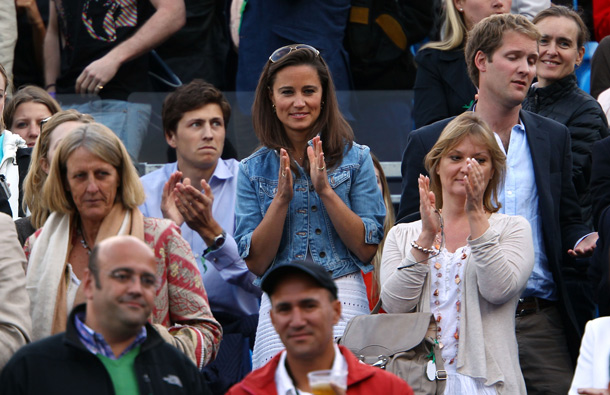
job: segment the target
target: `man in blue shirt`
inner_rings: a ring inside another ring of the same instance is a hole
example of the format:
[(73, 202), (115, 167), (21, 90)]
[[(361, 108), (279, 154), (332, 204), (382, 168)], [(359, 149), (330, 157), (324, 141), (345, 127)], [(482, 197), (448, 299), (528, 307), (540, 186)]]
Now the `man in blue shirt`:
[[(535, 26), (522, 16), (506, 14), (485, 18), (470, 32), (465, 51), (469, 74), (478, 89), (478, 101), (474, 109), (494, 130), (499, 145), (507, 155), (507, 175), (498, 197), (502, 205), (501, 213), (524, 216), (531, 224), (535, 249), (534, 269), (516, 311), (516, 329), (521, 366), (529, 393), (564, 394), (568, 391), (581, 334), (576, 322), (573, 305), (566, 291), (565, 279), (562, 270), (563, 259), (566, 252), (574, 256), (590, 254), (595, 246), (597, 234), (588, 235), (589, 229), (583, 224), (575, 190), (572, 182), (570, 138), (568, 130), (565, 126), (521, 109), (521, 104), (535, 75), (538, 56), (537, 40), (541, 37)], [(399, 218), (417, 211), (419, 204), (417, 178), (420, 173), (424, 175), (423, 160), (450, 119), (446, 119), (412, 132), (409, 138), (402, 162), (403, 186)]]
[(181, 228), (182, 235), (189, 243), (198, 262), (213, 314), (223, 327), (223, 339), (220, 352), (214, 363), (206, 368), (210, 381), (210, 374), (225, 383), (219, 385), (217, 392), (222, 393), (232, 384), (240, 380), (250, 370), (249, 337), (254, 337), (259, 307), (260, 289), (252, 284), (255, 278), (239, 255), (233, 235), (235, 226), (235, 206), (238, 164), (235, 159), (224, 160), (220, 158), (225, 143), (225, 130), (230, 117), (230, 105), (219, 90), (210, 84), (201, 80), (195, 80), (168, 95), (163, 105), (162, 114), (163, 126), (167, 143), (176, 150), (177, 162), (167, 164), (162, 168), (142, 177), (147, 200), (140, 208), (144, 216), (173, 219)]

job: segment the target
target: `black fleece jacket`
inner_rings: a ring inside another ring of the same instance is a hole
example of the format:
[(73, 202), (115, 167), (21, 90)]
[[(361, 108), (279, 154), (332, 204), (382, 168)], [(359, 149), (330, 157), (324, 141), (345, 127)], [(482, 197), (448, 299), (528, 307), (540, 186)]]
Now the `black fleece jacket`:
[(539, 88), (533, 85), (530, 89), (526, 98), (523, 103), (523, 109), (533, 112), (561, 123), (568, 127), (570, 134), (573, 165), (573, 180), (578, 196), (579, 202), (582, 208), (583, 220), (592, 228), (591, 198), (589, 184), (591, 176), (591, 157), (592, 147), (595, 142), (609, 135), (608, 124), (606, 117), (598, 102), (591, 96), (579, 88), (574, 74), (571, 74), (544, 88)]

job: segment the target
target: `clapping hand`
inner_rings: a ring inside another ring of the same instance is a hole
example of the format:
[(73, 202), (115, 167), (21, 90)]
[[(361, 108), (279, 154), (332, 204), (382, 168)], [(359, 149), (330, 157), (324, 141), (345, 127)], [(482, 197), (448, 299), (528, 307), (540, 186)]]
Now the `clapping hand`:
[(212, 211), (214, 198), (212, 191), (209, 185), (205, 180), (201, 179), (201, 185), (203, 193), (191, 185), (189, 179), (185, 178), (184, 183), (178, 183), (174, 189), (175, 203), (176, 207), (189, 227), (199, 233), (208, 246), (213, 242), (214, 237), (221, 233), (222, 229), (213, 217)]
[(430, 191), (430, 180), (428, 176), (424, 176), (420, 174), (418, 181), (420, 201), (420, 214), (422, 221), (422, 236), (427, 240), (420, 240), (421, 242), (430, 241), (424, 245), (427, 247), (432, 244), (433, 239), (440, 230), (441, 227), (440, 220), (436, 206), (436, 199), (434, 192)]
[(464, 184), (466, 191), (466, 197), (465, 210), (467, 214), (476, 213), (484, 212), (483, 199), (484, 193), (489, 181), (484, 179), (484, 175), (480, 165), (476, 159), (470, 158), (465, 159), (467, 163), (466, 174), (464, 177)]
[[(162, 192), (161, 209), (164, 218), (170, 219), (175, 222), (180, 227), (184, 221), (184, 219), (182, 215), (176, 206), (175, 199), (176, 197), (174, 192), (175, 188), (178, 183), (182, 182), (182, 172), (176, 171), (171, 175), (169, 179), (165, 184)], [(190, 181), (187, 181), (189, 185), (190, 185)]]
[(321, 141), (319, 136), (317, 136), (312, 139), (313, 145), (307, 147), (307, 153), (310, 165), (310, 176), (312, 180), (312, 183), (318, 195), (322, 195), (326, 188), (330, 187), (327, 176), (326, 166), (324, 158), (324, 154)]
[(292, 173), (290, 167), (290, 157), (285, 149), (281, 148), (280, 151), (280, 162), (278, 178), (278, 184), (276, 198), (280, 199), (284, 203), (291, 201), (293, 196), (293, 178)]

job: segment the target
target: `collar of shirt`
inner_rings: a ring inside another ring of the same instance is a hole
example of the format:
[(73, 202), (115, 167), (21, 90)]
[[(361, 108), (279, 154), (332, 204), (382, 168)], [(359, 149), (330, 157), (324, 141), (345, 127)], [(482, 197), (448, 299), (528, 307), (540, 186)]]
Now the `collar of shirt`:
[[(216, 182), (216, 178), (220, 182), (227, 180), (235, 176), (229, 168), (223, 159), (219, 158), (213, 173), (209, 180), (208, 184), (212, 187), (212, 184)], [(172, 168), (170, 168), (170, 174), (172, 174), (176, 171), (180, 170), (178, 167), (178, 162), (174, 162)], [(201, 185), (196, 186), (196, 188), (201, 190)]]
[[(210, 183), (212, 183), (214, 179), (225, 180), (232, 178), (234, 175), (232, 171), (228, 168), (224, 160), (223, 160), (219, 158), (215, 169), (214, 172), (210, 178)], [(200, 186), (197, 187), (200, 188)]]
[[(282, 351), (275, 375), (276, 388), (278, 395), (311, 395), (312, 394), (298, 389), (298, 394), (295, 391), (295, 385), (287, 371), (285, 363), (286, 361), (286, 351)], [(331, 370), (343, 371), (348, 369), (347, 362), (341, 353), (337, 345), (333, 344), (335, 353), (332, 367)]]
[[(509, 140), (509, 148), (510, 148), (512, 140), (513, 140), (513, 134), (518, 133), (517, 137), (521, 140), (525, 138), (525, 127), (523, 123), (519, 117), (519, 123), (513, 126)], [(506, 156), (508, 156), (501, 139), (499, 135), (495, 132), (494, 131), (494, 135), (499, 146), (505, 155)]]
[(75, 324), (79, 338), (83, 345), (93, 354), (99, 354), (113, 360), (120, 359), (125, 354), (144, 342), (147, 336), (145, 327), (143, 326), (134, 340), (118, 357), (115, 356), (109, 344), (107, 343), (102, 335), (96, 332), (85, 324), (85, 313), (80, 313), (75, 315)]

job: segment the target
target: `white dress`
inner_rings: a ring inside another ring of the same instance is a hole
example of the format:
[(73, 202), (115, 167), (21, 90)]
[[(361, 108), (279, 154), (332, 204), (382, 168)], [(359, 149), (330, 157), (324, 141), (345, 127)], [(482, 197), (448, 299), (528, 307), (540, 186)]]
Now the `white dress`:
[(430, 309), (434, 314), (437, 324), (438, 335), (436, 340), (442, 345), (441, 352), (444, 363), (444, 368), (448, 373), (445, 391), (446, 395), (463, 394), (496, 395), (494, 386), (484, 386), (484, 379), (476, 379), (457, 372), (457, 363), (459, 344), (459, 335), (463, 298), (462, 292), (465, 264), (470, 251), (470, 245), (458, 248), (453, 254), (444, 247), (437, 257), (433, 257), (430, 262), (431, 288)]

